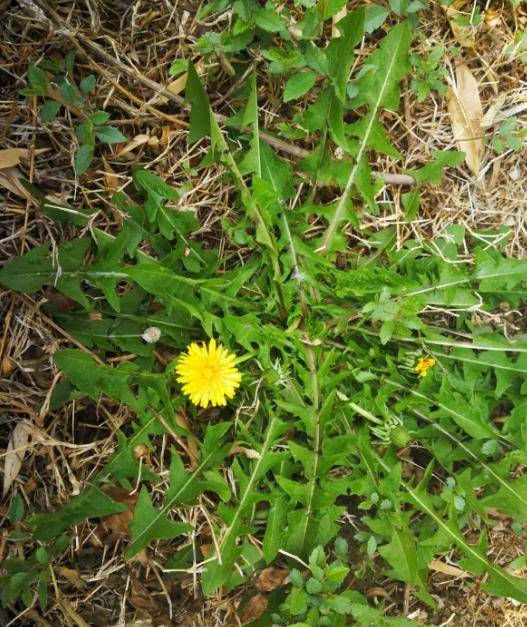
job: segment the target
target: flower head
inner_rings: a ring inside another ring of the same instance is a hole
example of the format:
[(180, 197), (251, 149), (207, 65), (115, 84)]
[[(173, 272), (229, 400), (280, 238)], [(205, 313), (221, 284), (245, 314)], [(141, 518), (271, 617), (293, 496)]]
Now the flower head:
[(431, 357), (421, 357), (418, 361), (414, 369), (418, 374), (419, 378), (423, 378), (423, 377), (427, 376), (428, 370), (434, 366), (436, 362), (435, 358)]
[(157, 327), (148, 327), (143, 333), (141, 337), (147, 343), (156, 343), (160, 339), (161, 335), (161, 330)]
[(239, 386), (242, 376), (235, 366), (236, 356), (228, 351), (221, 345), (217, 345), (215, 340), (211, 339), (208, 346), (204, 343), (200, 346), (196, 343), (192, 343), (188, 348), (186, 353), (180, 357), (176, 367), (177, 381), (183, 384), (183, 393), (189, 397), (191, 402), (204, 408), (210, 403), (213, 406), (226, 406), (226, 398), (232, 398)]

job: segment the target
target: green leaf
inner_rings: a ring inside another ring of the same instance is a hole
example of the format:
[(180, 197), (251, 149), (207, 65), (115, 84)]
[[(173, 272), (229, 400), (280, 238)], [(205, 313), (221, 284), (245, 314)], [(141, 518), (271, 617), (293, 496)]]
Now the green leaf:
[(35, 95), (45, 96), (47, 93), (47, 81), (46, 76), (42, 69), (34, 65), (30, 65), (28, 69), (28, 80), (32, 90)]
[(25, 509), (24, 502), (19, 492), (17, 492), (13, 498), (8, 512), (7, 516), (12, 525), (14, 525), (21, 521), (25, 513)]
[(291, 197), (294, 190), (293, 183), (293, 175), (291, 167), (287, 162), (278, 157), (272, 148), (264, 142), (260, 142), (261, 168), (261, 178), (270, 185), (276, 193), (278, 199), (285, 200)]
[(60, 110), (61, 104), (60, 102), (51, 100), (44, 103), (41, 109), (41, 121), (44, 123), (48, 123), (54, 120), (57, 115), (59, 110)]
[(242, 522), (242, 517), (254, 502), (256, 496), (255, 489), (257, 482), (270, 466), (275, 464), (279, 460), (270, 454), (271, 445), (286, 426), (272, 414), (258, 457), (251, 470), (250, 476), (244, 478), (244, 485), (239, 497), (239, 501), (235, 509), (229, 514), (227, 526), (223, 533), (218, 547), (220, 554), (216, 550), (212, 561), (208, 563), (202, 575), (201, 582), (203, 593), (207, 595), (213, 592), (225, 582), (230, 575), (240, 549), (236, 547), (236, 541)]
[(339, 101), (343, 102), (346, 96), (346, 89), (348, 82), (349, 74), (353, 63), (354, 55), (354, 49), (363, 36), (364, 28), (364, 9), (357, 9), (338, 22), (337, 27), (342, 35), (332, 40), (327, 48), (326, 53), (329, 65), (329, 75)]
[(366, 33), (371, 33), (378, 28), (383, 25), (386, 20), (388, 16), (389, 12), (384, 6), (375, 4), (369, 4), (365, 9), (365, 19), (364, 28)]
[(121, 133), (118, 129), (112, 126), (98, 126), (95, 130), (95, 134), (98, 139), (103, 142), (108, 144), (112, 144), (119, 143), (127, 141), (126, 136)]
[(110, 114), (105, 111), (99, 110), (101, 111), (97, 111), (90, 116), (89, 119), (94, 125), (101, 125), (106, 123), (110, 118)]
[(89, 75), (87, 76), (81, 80), (80, 85), (80, 89), (83, 93), (87, 95), (91, 93), (95, 87), (96, 79), (95, 75)]
[(150, 496), (145, 486), (142, 486), (135, 508), (134, 517), (130, 524), (131, 530), (131, 544), (126, 553), (127, 560), (138, 552), (145, 549), (149, 545), (151, 541), (159, 539), (173, 539), (187, 532), (192, 531), (193, 527), (188, 523), (176, 522), (169, 520), (164, 512), (157, 509), (152, 505)]
[(33, 529), (33, 536), (35, 540), (46, 541), (58, 536), (65, 530), (90, 518), (95, 518), (123, 512), (127, 509), (125, 505), (112, 500), (106, 493), (96, 486), (91, 486), (81, 494), (70, 501), (55, 514), (43, 514), (32, 517), (29, 521)]
[(307, 93), (314, 85), (316, 81), (316, 76), (310, 72), (299, 72), (292, 75), (288, 80), (285, 86), (283, 97), (285, 102), (297, 99)]
[(54, 362), (68, 377), (73, 384), (82, 392), (96, 400), (101, 392), (105, 393), (114, 400), (128, 404), (132, 408), (137, 406), (136, 399), (129, 386), (131, 372), (129, 368), (102, 366), (96, 363), (90, 355), (78, 349), (64, 349), (54, 354)]
[(240, 171), (242, 174), (253, 173), (260, 178), (261, 174), (261, 166), (260, 143), (259, 132), (258, 111), (257, 94), (256, 71), (254, 71), (251, 77), (249, 98), (244, 113), (242, 124), (242, 129), (251, 128), (252, 134), (249, 151), (245, 154), (240, 165)]
[(433, 160), (417, 170), (405, 170), (414, 177), (417, 183), (421, 184), (427, 182), (435, 184), (441, 184), (443, 173), (443, 169), (447, 167), (454, 167), (460, 164), (464, 161), (464, 153), (457, 151), (433, 151), (432, 156)]
[(76, 106), (78, 98), (78, 94), (76, 88), (72, 84), (65, 80), (60, 86), (59, 90), (62, 97), (65, 102), (72, 107)]
[(92, 145), (86, 144), (81, 145), (76, 154), (75, 157), (74, 165), (76, 173), (79, 176), (86, 172), (93, 158), (94, 148)]
[(252, 16), (256, 25), (260, 28), (271, 33), (281, 31), (286, 27), (283, 18), (273, 9), (257, 8), (259, 9), (254, 10)]
[(280, 548), (285, 547), (283, 534), (286, 526), (287, 502), (284, 496), (280, 496), (270, 503), (263, 543), (263, 551), (266, 562), (269, 564), (274, 560)]
[(188, 77), (186, 86), (185, 97), (187, 101), (191, 103), (190, 124), (189, 128), (188, 141), (190, 145), (205, 137), (210, 136), (211, 130), (211, 122), (208, 99), (205, 91), (197, 74), (193, 64), (189, 61), (188, 70)]
[[(366, 117), (367, 121), (364, 127), (364, 132), (359, 145), (355, 164), (349, 176), (343, 193), (337, 205), (333, 216), (323, 237), (322, 251), (330, 249), (339, 223), (343, 219), (346, 206), (360, 168), (360, 165), (369, 145), (371, 132), (376, 128), (378, 112), (383, 107), (393, 107), (397, 105), (399, 97), (398, 82), (409, 72), (408, 51), (411, 41), (411, 27), (406, 21), (392, 28), (370, 60), (372, 62), (369, 71), (361, 82), (361, 93), (365, 102), (369, 103), (370, 109)], [(343, 90), (345, 82), (337, 83), (335, 89)]]
[(45, 243), (32, 249), (22, 256), (16, 257), (0, 270), (0, 282), (7, 287), (23, 293), (31, 294), (42, 288), (46, 284), (53, 282), (54, 273), (52, 261), (49, 257), (49, 244)]

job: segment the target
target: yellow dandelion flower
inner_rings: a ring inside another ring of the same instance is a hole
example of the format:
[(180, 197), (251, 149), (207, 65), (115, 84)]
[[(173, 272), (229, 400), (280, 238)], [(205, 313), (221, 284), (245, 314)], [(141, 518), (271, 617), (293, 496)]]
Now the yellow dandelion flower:
[(193, 404), (205, 408), (210, 404), (214, 406), (226, 406), (226, 399), (233, 397), (240, 383), (242, 375), (236, 368), (236, 356), (228, 351), (221, 345), (217, 345), (215, 340), (211, 339), (208, 346), (204, 343), (200, 346), (196, 343), (192, 343), (188, 348), (186, 353), (180, 357), (176, 366), (177, 381), (183, 384), (183, 393), (188, 396)]
[(423, 357), (419, 359), (417, 364), (414, 369), (418, 374), (420, 379), (427, 376), (428, 370), (434, 366), (436, 362), (435, 358), (431, 357)]

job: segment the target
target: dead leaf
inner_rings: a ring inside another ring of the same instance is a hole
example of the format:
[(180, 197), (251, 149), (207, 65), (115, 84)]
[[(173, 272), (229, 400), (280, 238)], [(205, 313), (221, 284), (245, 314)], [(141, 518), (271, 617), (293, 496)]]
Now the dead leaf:
[(501, 11), (497, 10), (492, 10), (488, 9), (490, 10), (485, 11), (484, 16), (485, 23), (489, 29), (496, 28), (500, 25), (502, 20), (502, 16)]
[[(7, 148), (9, 149), (0, 150), (0, 169), (4, 169), (19, 165), (22, 158), (23, 159), (29, 159), (32, 151), (30, 149), (20, 148)], [(34, 149), (33, 153), (35, 156), (40, 154), (49, 150), (49, 148), (42, 148), (40, 149)]]
[(122, 157), (142, 145), (147, 144), (151, 146), (159, 144), (159, 139), (156, 137), (152, 137), (147, 134), (138, 134), (121, 149), (116, 155), (118, 157)]
[(246, 625), (256, 620), (264, 613), (267, 608), (268, 602), (267, 598), (262, 594), (256, 594), (245, 604), (239, 614), (239, 619), (242, 625)]
[(17, 167), (8, 167), (10, 168), (0, 169), (0, 186), (6, 189), (16, 195), (24, 198), (30, 201), (35, 202), (35, 201), (31, 194), (26, 190), (21, 181), (25, 178)]
[(126, 489), (119, 487), (108, 489), (107, 493), (112, 499), (125, 505), (128, 508), (122, 512), (103, 517), (101, 520), (101, 525), (105, 531), (123, 536), (130, 536), (130, 524), (133, 519), (135, 507), (137, 500), (137, 494), (130, 494)]
[(392, 598), (388, 592), (384, 588), (380, 587), (373, 587), (366, 592), (366, 597), (369, 599), (385, 598), (389, 601), (392, 601)]
[(70, 584), (78, 590), (82, 590), (87, 589), (88, 585), (84, 579), (80, 575), (79, 571), (76, 569), (71, 569), (63, 566), (59, 566), (58, 570), (59, 570), (60, 575), (67, 579)]
[(255, 584), (256, 590), (269, 592), (287, 583), (288, 577), (288, 570), (275, 567), (269, 567), (262, 570), (258, 575)]
[(495, 124), (498, 116), (505, 103), (507, 96), (504, 94), (499, 96), (492, 101), (488, 107), (486, 112), (482, 119), (481, 123), (481, 127), (484, 129), (489, 128)]
[(249, 459), (260, 459), (260, 453), (254, 449), (249, 448), (240, 446), (233, 446), (229, 452), (230, 455), (234, 455), (238, 453), (242, 453)]
[[(193, 435), (186, 437), (187, 446), (187, 450), (190, 458), (190, 467), (193, 469), (197, 467), (198, 463), (198, 459), (199, 453), (198, 446), (196, 440)], [(193, 433), (192, 432), (184, 410), (180, 409), (176, 416), (176, 423), (181, 427), (188, 431), (191, 435)]]
[(467, 0), (454, 0), (454, 2), (448, 6), (444, 7), (446, 16), (453, 34), (457, 42), (463, 47), (469, 49), (474, 49), (475, 45), (475, 29), (470, 24), (466, 25), (467, 18), (469, 17), (470, 13), (462, 10), (467, 3)]
[(133, 579), (131, 587), (131, 595), (129, 598), (131, 605), (136, 609), (150, 614), (154, 616), (160, 614), (160, 608), (152, 596), (140, 581)]
[(13, 482), (19, 474), (26, 452), (25, 448), (28, 443), (29, 437), (29, 432), (27, 428), (26, 421), (22, 421), (16, 425), (12, 432), (7, 448), (4, 465), (3, 496), (5, 497)]
[(0, 376), (8, 378), (12, 372), (15, 367), (15, 363), (9, 356), (5, 355), (2, 359), (0, 366)]
[(431, 570), (455, 577), (470, 577), (470, 574), (463, 570), (459, 568), (449, 564), (447, 564), (439, 560), (433, 560), (428, 564), (428, 568)]
[(119, 178), (109, 164), (103, 156), (103, 163), (105, 180), (107, 188), (114, 191), (118, 190), (122, 184)]
[(78, 306), (77, 302), (70, 298), (64, 295), (53, 287), (50, 287), (45, 290), (44, 295), (48, 300), (62, 312), (66, 312), (70, 311), (74, 309)]
[(179, 94), (185, 89), (188, 78), (188, 74), (189, 73), (185, 72), (173, 81), (167, 84), (166, 89), (177, 96)]
[(447, 94), (448, 107), (454, 136), (460, 151), (465, 152), (465, 161), (472, 172), (477, 178), (480, 173), (480, 164), (483, 152), (483, 145), (481, 124), (483, 117), (483, 111), (477, 81), (466, 64), (462, 63), (456, 69), (456, 84), (455, 88), (449, 87)]

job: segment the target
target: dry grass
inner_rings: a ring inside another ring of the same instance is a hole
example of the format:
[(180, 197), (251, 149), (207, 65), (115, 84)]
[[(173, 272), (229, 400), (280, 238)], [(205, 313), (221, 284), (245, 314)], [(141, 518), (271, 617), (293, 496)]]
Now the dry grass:
[[(202, 32), (225, 29), (230, 15), (196, 21), (197, 2), (64, 0), (53, 3), (0, 1), (2, 20), (0, 106), (2, 147), (49, 148), (47, 152), (12, 170), (0, 172), (0, 191), (3, 195), (0, 231), (0, 256), (5, 260), (48, 240), (52, 246), (73, 236), (74, 230), (45, 218), (17, 181), (20, 173), (58, 201), (95, 210), (86, 231), (95, 226), (115, 234), (123, 218), (105, 192), (127, 187), (132, 165), (141, 165), (186, 191), (180, 202), (197, 210), (202, 226), (196, 237), (217, 242), (216, 222), (231, 215), (230, 190), (213, 167), (197, 175), (189, 170), (202, 158), (206, 147), (186, 147), (187, 116), (182, 104), (155, 92), (148, 80), (164, 86), (171, 81), (167, 72), (174, 58), (193, 57), (192, 47)], [(58, 299), (57, 293), (51, 290), (36, 298), (21, 297), (9, 291), (1, 291), (0, 394), (3, 451), (14, 426), (26, 419), (38, 435), (30, 440), (16, 486), (28, 505), (37, 510), (52, 510), (76, 495), (115, 450), (115, 432), (130, 421), (129, 411), (103, 398), (96, 404), (82, 399), (58, 411), (49, 411), (50, 393), (60, 380), (50, 358), (59, 347), (77, 343), (44, 315), (40, 308), (45, 299)], [(130, 563), (122, 559), (127, 530), (115, 525), (87, 524), (75, 528), (76, 539), (55, 569), (53, 598), (45, 615), (35, 608), (23, 611), (21, 607), (0, 610), (2, 625), (125, 625), (139, 618), (146, 625), (238, 625), (236, 611), (242, 591), (202, 599), (195, 571), (169, 579), (160, 565), (172, 550), (162, 544), (151, 560), (142, 555)], [(416, 220), (406, 225), (401, 206), (402, 187), (389, 185), (380, 194), (384, 201), (380, 215), (362, 214), (362, 225), (375, 229), (397, 224), (399, 244), (408, 238), (431, 239), (451, 224), (464, 224), (470, 232), (509, 225), (514, 233), (507, 247), (512, 255), (525, 257), (527, 242), (527, 170), (524, 150), (497, 155), (487, 148), (481, 179), (475, 182), (463, 165), (448, 172), (441, 187), (429, 187), (422, 194), (422, 208)], [(60, 120), (44, 127), (38, 123), (36, 99), (20, 97), (29, 63), (48, 57), (63, 58), (74, 46), (78, 48), (78, 70), (97, 75), (96, 99), (100, 108), (111, 108), (113, 121), (130, 141), (105, 151), (105, 160), (97, 159), (82, 183), (74, 180), (72, 166), (74, 138), (69, 120)], [(458, 580), (436, 573), (430, 578), (440, 608), (434, 613), (419, 604), (396, 583), (379, 579), (370, 587), (384, 585), (393, 599), (392, 613), (406, 612), (431, 625), (527, 626), (527, 611), (506, 600), (497, 601), (476, 590), (470, 580)], [(485, 111), (497, 97), (503, 97), (500, 116), (515, 113), (523, 121), (527, 97), (521, 62), (507, 63), (502, 50), (512, 39), (514, 29), (527, 26), (527, 14), (519, 8), (514, 15), (507, 2), (482, 7), (499, 11), (500, 20), (478, 32), (477, 55), (471, 57), (471, 68), (480, 82)], [(371, 167), (380, 172), (396, 174), (426, 164), (433, 151), (455, 148), (445, 102), (438, 96), (417, 104), (414, 94), (406, 88), (402, 113), (386, 119), (392, 139), (405, 159), (401, 164), (382, 157)], [(220, 63), (213, 60), (202, 65), (215, 111), (228, 115), (234, 102), (228, 77)], [(261, 127), (275, 130), (279, 121), (292, 111), (280, 102), (277, 80), (260, 87)], [(441, 8), (433, 5), (424, 20), (422, 50), (441, 43), (449, 48), (455, 43)], [(496, 527), (489, 542), (496, 559), (507, 565), (522, 549), (505, 520)], [(163, 436), (145, 463), (165, 478), (164, 452), (170, 444), (169, 436)], [(209, 515), (205, 504), (186, 513), (198, 536)], [(0, 559), (17, 550), (4, 537), (0, 544)], [(296, 150), (311, 147), (307, 142), (285, 151), (294, 163)], [(0, 505), (0, 515), (6, 516), (10, 495)], [(89, 46), (94, 41), (105, 54)]]

